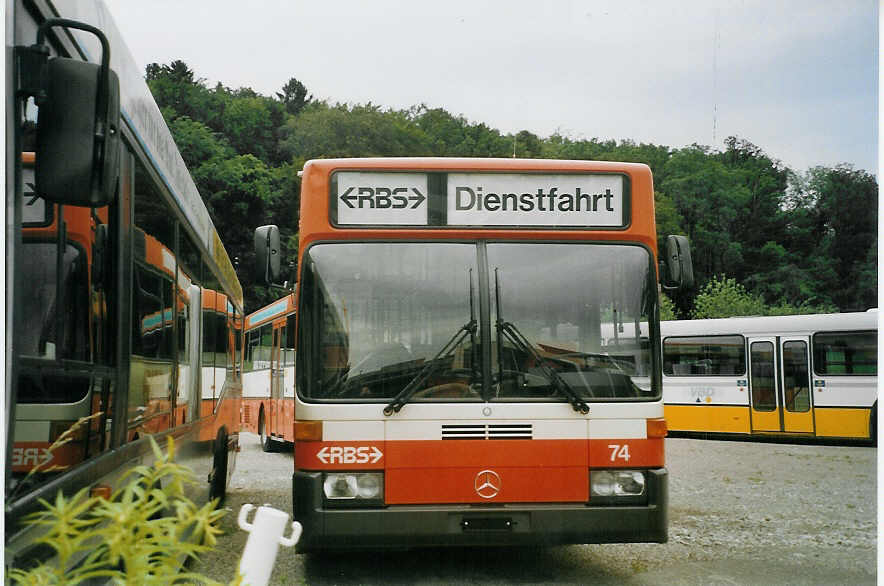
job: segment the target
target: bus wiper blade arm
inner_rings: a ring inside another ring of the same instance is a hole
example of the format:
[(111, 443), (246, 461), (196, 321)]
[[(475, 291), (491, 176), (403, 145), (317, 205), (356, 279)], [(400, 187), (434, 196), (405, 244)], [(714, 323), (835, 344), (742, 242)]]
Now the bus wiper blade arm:
[(547, 365), (545, 359), (538, 353), (536, 349), (512, 323), (498, 320), (497, 327), (503, 333), (522, 351), (530, 354), (549, 380), (557, 390), (568, 399), (574, 410), (582, 414), (587, 414), (590, 410), (588, 405), (566, 381), (552, 368)]
[(474, 300), (473, 268), (468, 271), (469, 279), (470, 320), (454, 334), (452, 338), (424, 367), (415, 378), (410, 381), (394, 398), (384, 409), (384, 414), (389, 417), (394, 413), (398, 413), (405, 404), (429, 376), (439, 366), (439, 360), (453, 350), (469, 335), (471, 342), (471, 372), (476, 373), (476, 334), (478, 327), (475, 311)]
[(384, 409), (383, 413), (388, 416), (398, 413), (431, 374), (439, 367), (441, 359), (458, 347), (468, 335), (474, 336), (477, 329), (477, 321), (473, 319), (460, 328), (455, 334), (445, 345), (393, 399)]
[(531, 355), (544, 373), (546, 377), (563, 396), (568, 399), (574, 410), (582, 414), (589, 414), (589, 406), (557, 372), (546, 364), (546, 360), (541, 356), (527, 338), (510, 322), (505, 321), (502, 317), (499, 270), (496, 266), (495, 271), (495, 297), (497, 308), (497, 317), (496, 326), (499, 339), (501, 334), (505, 335), (522, 351)]

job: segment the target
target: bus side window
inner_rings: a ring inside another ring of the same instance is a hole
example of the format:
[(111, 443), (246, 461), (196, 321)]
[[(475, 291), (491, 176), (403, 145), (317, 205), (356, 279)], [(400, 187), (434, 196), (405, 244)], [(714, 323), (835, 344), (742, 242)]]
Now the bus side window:
[(174, 253), (176, 224), (173, 212), (156, 188), (142, 165), (135, 159), (133, 206), (134, 210), (133, 251), (135, 266), (133, 271), (132, 354), (130, 362), (129, 422), (133, 434), (154, 433), (168, 429), (172, 422), (172, 408), (177, 386), (177, 362), (176, 316), (181, 307), (176, 302), (177, 259)]
[(737, 375), (745, 373), (746, 361), (744, 344), (742, 336), (718, 336), (668, 337), (663, 341), (663, 373), (672, 376), (718, 376)]
[(221, 385), (221, 381), (215, 377), (215, 350), (217, 329), (214, 307), (214, 297), (218, 294), (214, 291), (204, 290), (203, 295), (202, 320), (202, 400), (201, 416), (205, 416), (211, 413), (214, 408), (215, 387)]
[(270, 368), (270, 364), (272, 347), (272, 338), (273, 332), (271, 322), (261, 327), (260, 332), (260, 339), (258, 345), (258, 356), (255, 360), (255, 369), (266, 369)]
[(813, 347), (814, 369), (817, 374), (824, 375), (860, 375), (873, 376), (877, 374), (877, 340), (875, 332), (844, 332), (830, 333), (817, 333), (813, 337)]

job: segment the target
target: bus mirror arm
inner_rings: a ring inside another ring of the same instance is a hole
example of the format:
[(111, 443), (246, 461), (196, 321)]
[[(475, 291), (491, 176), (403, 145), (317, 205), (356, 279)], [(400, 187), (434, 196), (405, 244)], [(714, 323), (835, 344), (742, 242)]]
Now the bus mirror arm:
[(666, 291), (683, 292), (693, 288), (694, 280), (690, 244), (686, 237), (678, 235), (668, 235), (665, 242), (665, 249), (660, 262), (661, 287)]
[[(15, 47), (17, 96), (24, 99), (32, 95), (39, 110), (36, 127), (35, 185), (37, 194), (49, 201), (65, 205), (101, 207), (111, 204), (117, 193), (121, 144), (119, 82), (116, 73), (110, 69), (110, 46), (102, 30), (87, 24), (60, 18), (45, 20), (38, 28), (35, 45)], [(43, 41), (49, 29), (54, 27), (82, 30), (95, 35), (101, 44), (101, 64), (96, 64), (76, 59), (52, 56)]]

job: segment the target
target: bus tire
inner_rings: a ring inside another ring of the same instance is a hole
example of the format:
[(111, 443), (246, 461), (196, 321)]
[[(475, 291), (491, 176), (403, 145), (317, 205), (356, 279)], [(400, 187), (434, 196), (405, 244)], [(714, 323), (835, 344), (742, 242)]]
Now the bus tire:
[(225, 428), (221, 428), (218, 432), (214, 445), (213, 468), (210, 477), (210, 490), (209, 499), (218, 499), (218, 505), (224, 502), (226, 495), (228, 464), (228, 436)]
[(269, 453), (275, 451), (275, 444), (267, 432), (263, 408), (260, 413), (259, 422), (259, 433), (262, 450)]

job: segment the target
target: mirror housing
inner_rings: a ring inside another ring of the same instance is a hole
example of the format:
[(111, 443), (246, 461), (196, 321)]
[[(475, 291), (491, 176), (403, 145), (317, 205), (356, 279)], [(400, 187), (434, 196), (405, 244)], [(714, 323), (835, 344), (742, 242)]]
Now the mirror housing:
[(666, 237), (663, 257), (661, 261), (661, 277), (663, 288), (667, 290), (682, 291), (690, 289), (694, 286), (694, 278), (689, 240), (685, 236), (677, 235), (670, 235)]
[(278, 282), (280, 274), (280, 237), (278, 227), (274, 225), (267, 225), (256, 228), (254, 234), (254, 246), (256, 258), (255, 275), (257, 281), (269, 285)]
[[(116, 74), (109, 70), (107, 83), (101, 84), (100, 66), (67, 58), (51, 58), (47, 64), (47, 89), (45, 98), (40, 101), (37, 125), (35, 179), (36, 192), (46, 200), (62, 204), (95, 207), (105, 206), (113, 201), (117, 190), (120, 151), (120, 130), (119, 83)], [(106, 102), (105, 112), (99, 112), (96, 105)]]
[[(87, 24), (65, 19), (47, 19), (38, 28), (35, 45), (16, 47), (17, 67), (17, 92), (19, 96), (33, 96), (39, 109), (36, 132), (35, 193), (48, 201), (67, 205), (102, 207), (112, 202), (117, 192), (121, 144), (119, 83), (116, 73), (109, 69), (110, 51), (108, 40), (100, 29)], [(43, 39), (51, 27), (63, 27), (85, 31), (95, 35), (101, 43), (101, 65), (60, 57), (51, 57)]]

